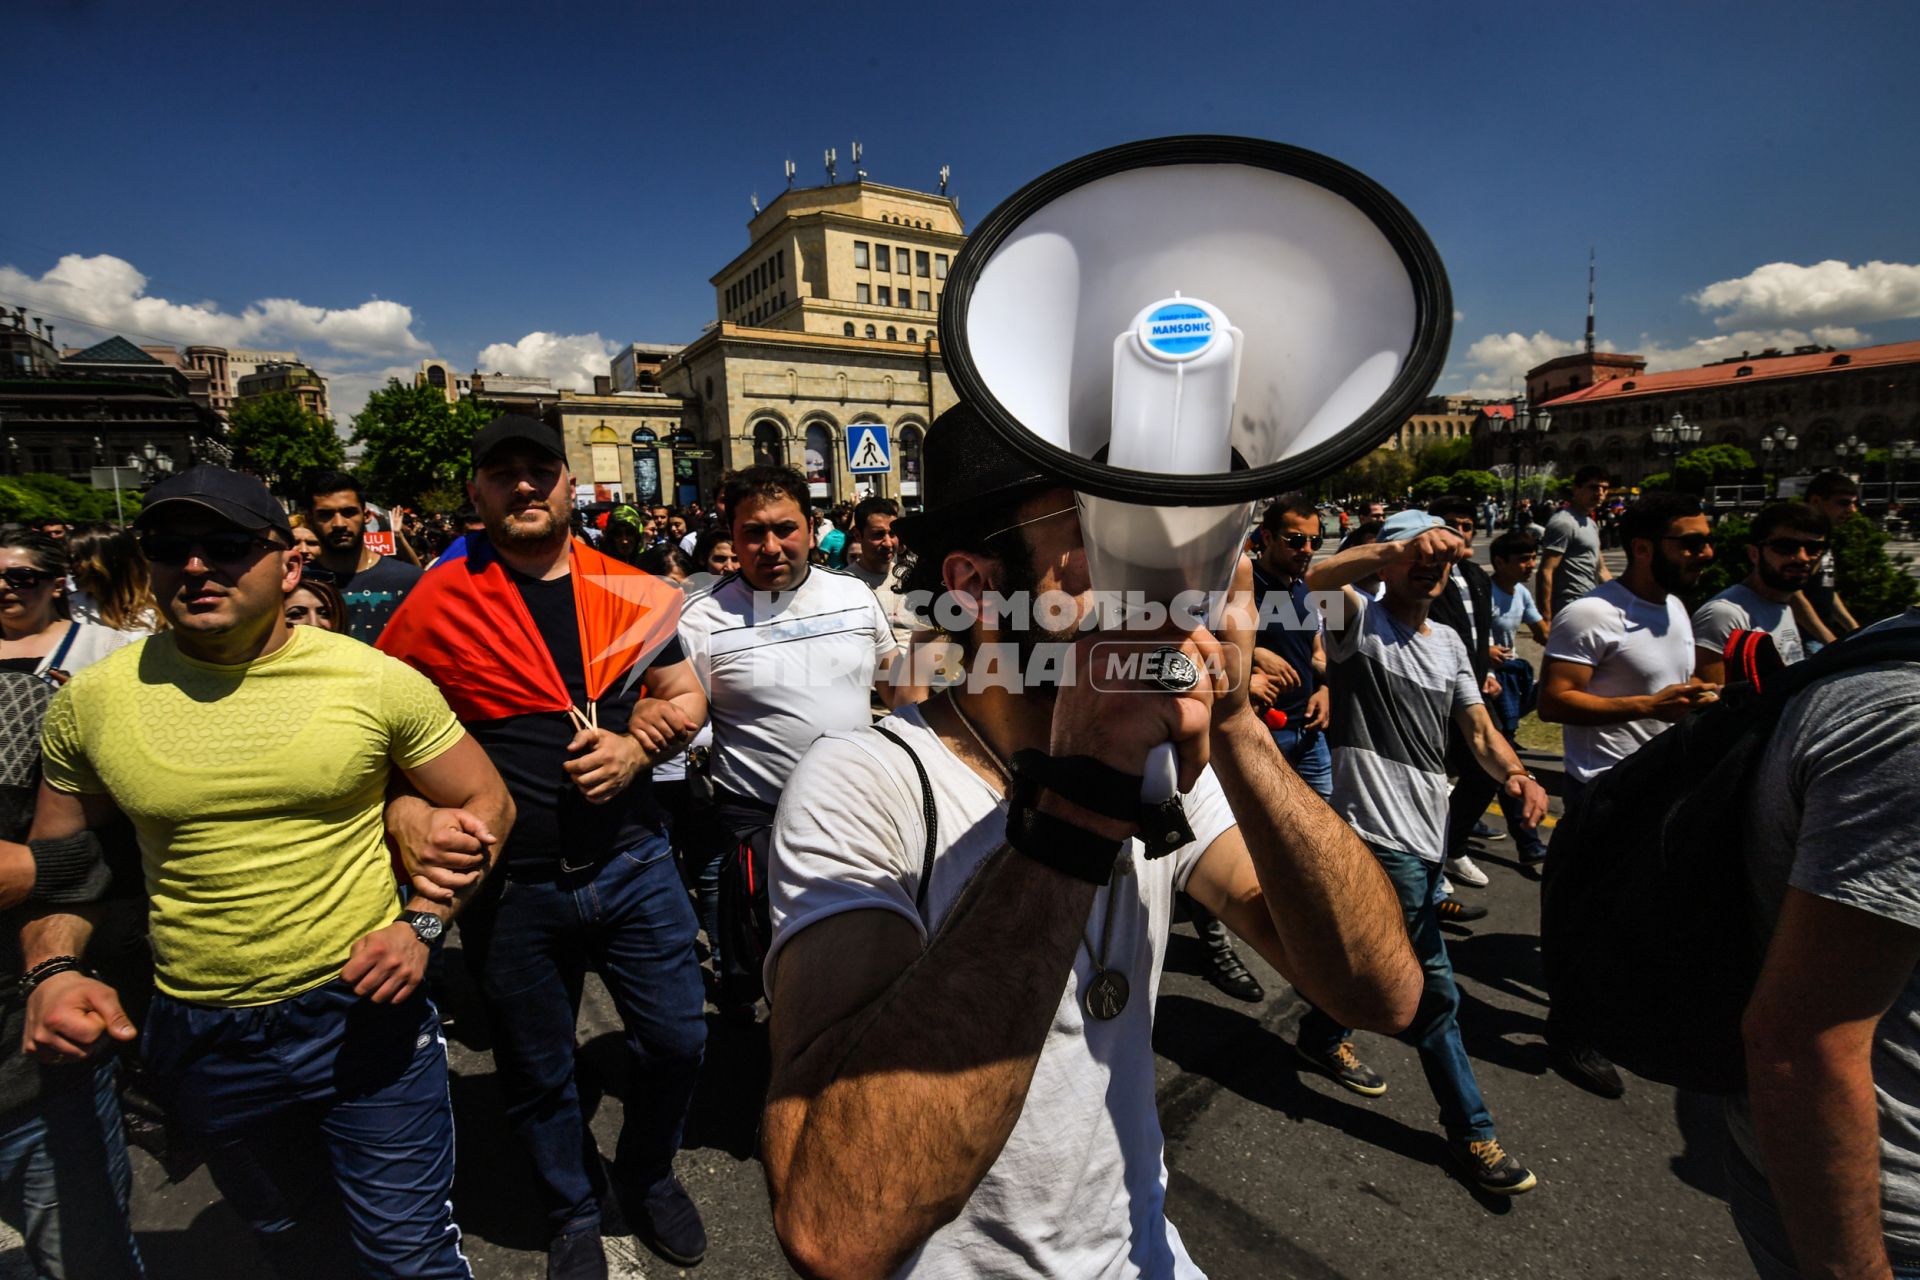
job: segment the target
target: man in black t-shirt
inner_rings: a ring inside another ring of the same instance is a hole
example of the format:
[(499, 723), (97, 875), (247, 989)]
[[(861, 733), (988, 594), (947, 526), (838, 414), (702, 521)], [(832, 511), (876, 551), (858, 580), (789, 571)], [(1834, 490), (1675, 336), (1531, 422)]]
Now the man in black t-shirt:
[[(467, 721), (501, 773), (518, 810), (513, 836), (488, 890), (459, 920), (466, 957), (489, 1008), (496, 1038), (495, 1058), (509, 1116), (542, 1183), (550, 1225), (549, 1277), (606, 1277), (601, 1231), (603, 1184), (574, 1076), (575, 1020), (586, 968), (599, 972), (620, 1014), (633, 1063), (615, 1167), (633, 1227), (658, 1254), (683, 1267), (699, 1261), (707, 1245), (699, 1214), (672, 1168), (704, 1048), (703, 989), (694, 945), (697, 927), (651, 786), (651, 766), (682, 751), (706, 716), (706, 698), (676, 639), (619, 677), (590, 705), (575, 596), (576, 559), (568, 525), (572, 484), (559, 435), (535, 419), (508, 414), (475, 435), (470, 493), (487, 533), (471, 536), (467, 560), (438, 567), (434, 574), (476, 572), (494, 558), (519, 596), (575, 708), (592, 708), (597, 724), (582, 729), (562, 710)], [(459, 680), (414, 657), (431, 678)], [(497, 683), (510, 684), (521, 673), (504, 664)]]
[(321, 471), (310, 476), (304, 488), (306, 520), (322, 545), (317, 564), (340, 594), (347, 609), (346, 630), (350, 635), (370, 644), (375, 642), (405, 595), (422, 576), (422, 569), (374, 550), (365, 544), (367, 513), (363, 492), (358, 481), (343, 471)]

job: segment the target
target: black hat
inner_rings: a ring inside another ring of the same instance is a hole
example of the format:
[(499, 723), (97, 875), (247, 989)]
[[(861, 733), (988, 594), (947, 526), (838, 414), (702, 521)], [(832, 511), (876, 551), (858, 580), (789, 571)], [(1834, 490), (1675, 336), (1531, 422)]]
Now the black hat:
[(960, 402), (941, 414), (928, 431), (922, 454), (925, 502), (922, 512), (895, 521), (894, 534), (917, 556), (933, 556), (973, 531), (982, 514), (1000, 509), (1006, 501), (1018, 501), (1062, 483), (1046, 476), (1002, 442), (972, 407)]
[(540, 420), (521, 414), (504, 414), (496, 418), (475, 434), (471, 443), (471, 462), (477, 469), (497, 450), (509, 444), (518, 443), (528, 444), (564, 462), (567, 458), (565, 446), (558, 432)]
[(259, 478), (205, 463), (162, 481), (148, 491), (141, 511), (133, 524), (140, 530), (152, 528), (163, 511), (188, 506), (201, 508), (242, 529), (278, 531), (291, 541), (291, 530), (286, 511)]

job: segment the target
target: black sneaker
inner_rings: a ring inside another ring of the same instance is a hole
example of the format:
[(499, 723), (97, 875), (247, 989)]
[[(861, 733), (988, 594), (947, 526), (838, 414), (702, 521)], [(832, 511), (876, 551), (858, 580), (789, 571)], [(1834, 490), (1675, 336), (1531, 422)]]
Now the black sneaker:
[(1435, 903), (1436, 914), (1441, 922), (1459, 924), (1484, 918), (1488, 913), (1488, 909), (1483, 905), (1465, 903), (1456, 897), (1448, 896)]
[(1382, 1096), (1388, 1089), (1382, 1078), (1359, 1059), (1348, 1041), (1342, 1041), (1330, 1052), (1324, 1055), (1312, 1053), (1296, 1044), (1295, 1049), (1303, 1059), (1338, 1083), (1356, 1093), (1370, 1097)]
[(677, 1265), (690, 1267), (699, 1263), (707, 1250), (708, 1241), (700, 1215), (689, 1194), (677, 1177), (670, 1177), (666, 1183), (642, 1199), (640, 1219), (635, 1225), (637, 1236), (660, 1256)]
[(1235, 999), (1250, 1002), (1259, 1002), (1265, 999), (1264, 989), (1242, 962), (1230, 944), (1208, 947), (1210, 961), (1206, 977), (1217, 989)]
[(1591, 1046), (1577, 1041), (1564, 1043), (1549, 1040), (1550, 1061), (1557, 1071), (1570, 1081), (1604, 1098), (1617, 1099), (1624, 1095), (1624, 1084), (1615, 1065)]
[(547, 1271), (548, 1280), (607, 1280), (608, 1271), (601, 1231), (596, 1225), (556, 1236), (549, 1246)]
[(1450, 1144), (1453, 1155), (1476, 1184), (1484, 1191), (1500, 1195), (1518, 1195), (1533, 1189), (1538, 1184), (1535, 1175), (1504, 1150), (1496, 1137), (1484, 1140)]

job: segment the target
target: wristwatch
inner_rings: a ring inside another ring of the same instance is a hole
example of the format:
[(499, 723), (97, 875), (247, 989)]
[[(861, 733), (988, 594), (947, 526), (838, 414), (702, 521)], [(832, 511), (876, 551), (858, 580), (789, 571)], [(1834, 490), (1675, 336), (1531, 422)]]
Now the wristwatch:
[(421, 942), (430, 946), (440, 940), (445, 930), (445, 923), (441, 918), (431, 913), (422, 911), (403, 911), (398, 919), (409, 926)]

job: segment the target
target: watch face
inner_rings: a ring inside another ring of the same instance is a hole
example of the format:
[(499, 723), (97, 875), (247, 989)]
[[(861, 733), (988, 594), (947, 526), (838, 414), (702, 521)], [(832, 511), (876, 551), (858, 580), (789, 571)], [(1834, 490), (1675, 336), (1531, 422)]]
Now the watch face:
[(406, 913), (405, 918), (422, 942), (431, 942), (440, 937), (444, 929), (444, 924), (438, 917), (426, 912)]

